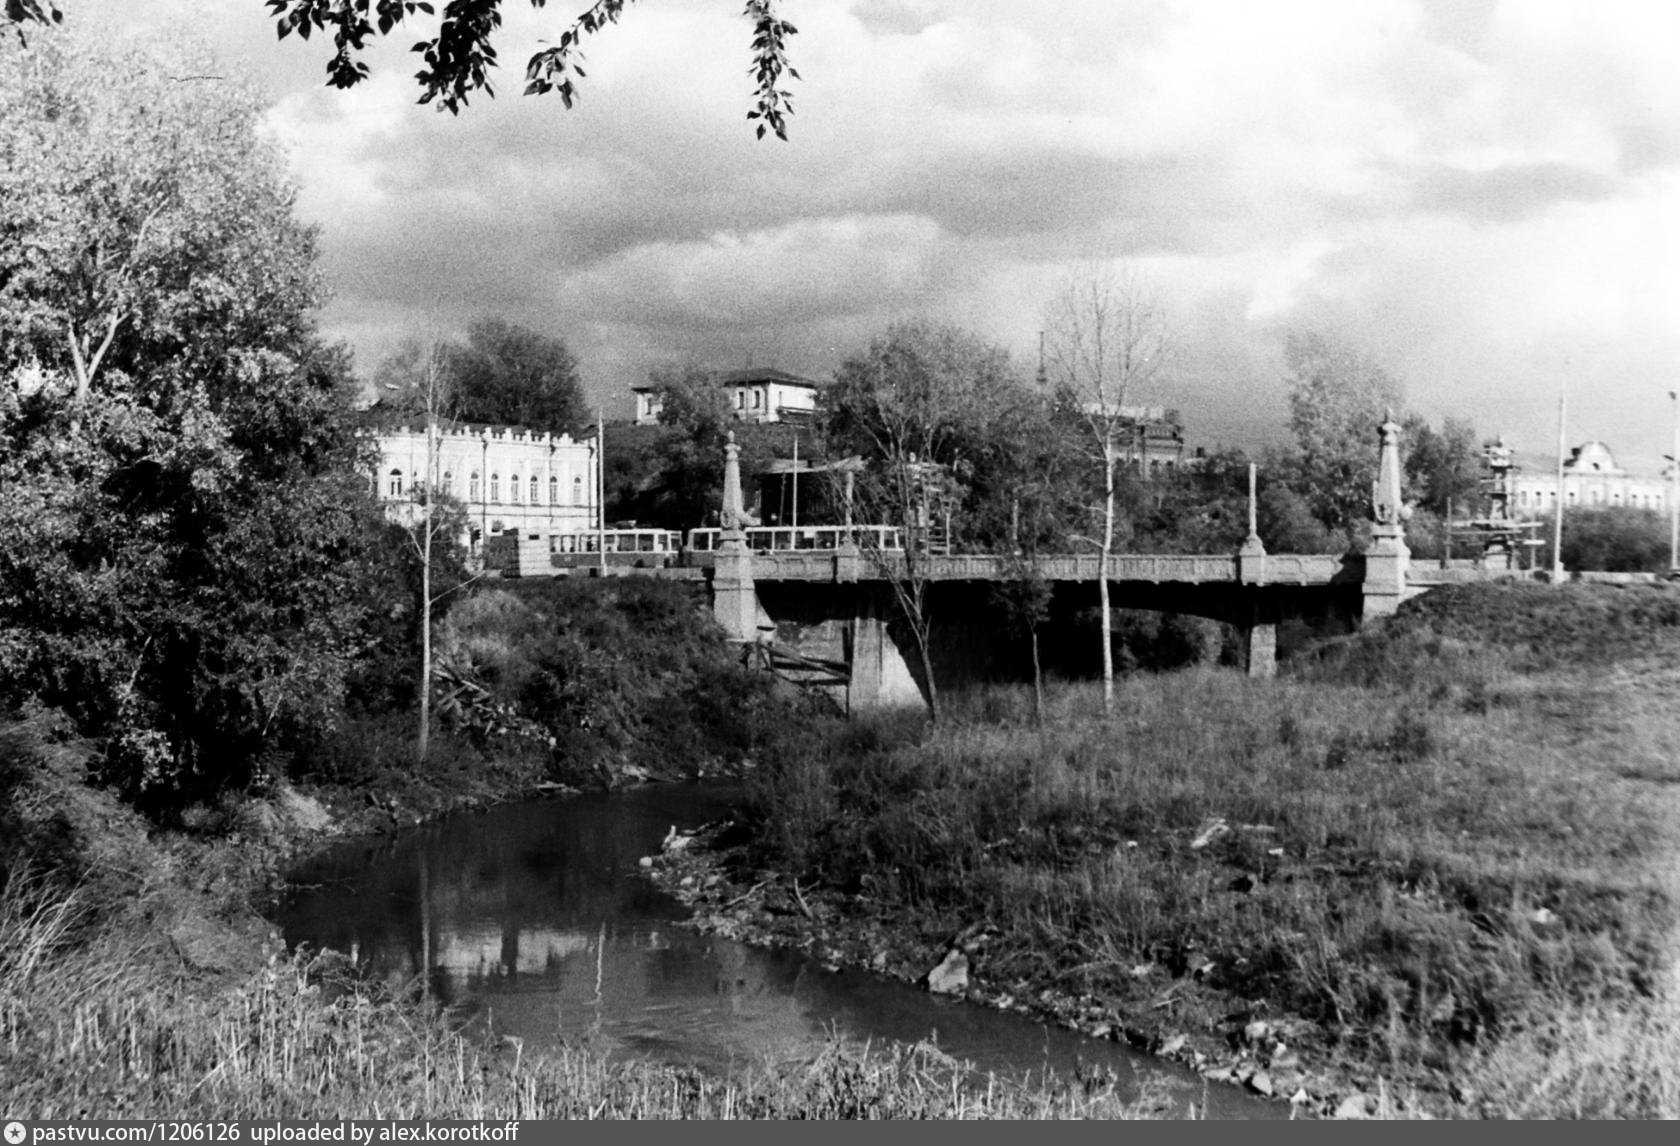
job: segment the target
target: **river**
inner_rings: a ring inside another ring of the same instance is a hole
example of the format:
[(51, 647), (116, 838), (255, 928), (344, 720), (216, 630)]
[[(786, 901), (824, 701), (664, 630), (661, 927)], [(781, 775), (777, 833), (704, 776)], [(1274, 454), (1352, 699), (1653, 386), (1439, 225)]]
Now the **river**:
[(1205, 1087), (1197, 1076), (1109, 1041), (1092, 1039), (1021, 1016), (930, 995), (901, 982), (855, 970), (831, 971), (797, 952), (762, 950), (681, 927), (688, 910), (638, 874), (637, 859), (655, 852), (671, 826), (685, 831), (727, 814), (736, 790), (724, 785), (653, 785), (621, 793), (526, 802), (451, 817), (385, 839), (342, 844), (294, 871), (276, 916), (288, 943), (352, 952), (368, 973), (401, 986), (429, 967), (429, 986), (468, 1026), (521, 1040), (527, 1055), (567, 1039), (623, 1057), (640, 1057), (719, 1070), (807, 1061), (833, 1039), (927, 1041), (977, 1068), (1016, 1078), (1048, 1068), (1065, 1075), (1079, 1063), (1108, 1065), (1124, 1089), (1156, 1076), (1187, 1106), (1193, 1102), (1213, 1118), (1287, 1118), (1288, 1108), (1221, 1086)]

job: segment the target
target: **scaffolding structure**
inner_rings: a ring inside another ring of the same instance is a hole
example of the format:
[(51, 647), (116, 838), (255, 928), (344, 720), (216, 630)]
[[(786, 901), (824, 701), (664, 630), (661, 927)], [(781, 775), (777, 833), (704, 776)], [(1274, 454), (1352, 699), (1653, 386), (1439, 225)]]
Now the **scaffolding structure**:
[(1502, 437), (1483, 448), (1483, 465), (1485, 472), (1480, 482), (1487, 497), (1488, 510), (1485, 516), (1450, 522), (1451, 537), (1461, 539), (1481, 548), (1476, 561), (1481, 568), (1533, 568), (1535, 551), (1545, 543), (1533, 535), (1544, 524), (1536, 520), (1521, 520), (1511, 513), (1512, 498), (1511, 479), (1520, 468)]

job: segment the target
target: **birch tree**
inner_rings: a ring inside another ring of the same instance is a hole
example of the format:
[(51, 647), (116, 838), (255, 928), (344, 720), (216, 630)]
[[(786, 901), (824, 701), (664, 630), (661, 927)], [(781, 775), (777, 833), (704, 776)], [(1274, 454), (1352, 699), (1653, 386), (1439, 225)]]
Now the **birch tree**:
[(1104, 711), (1112, 714), (1114, 669), (1108, 571), (1115, 543), (1117, 506), (1117, 472), (1124, 436), (1136, 423), (1136, 412), (1127, 405), (1159, 378), (1172, 347), (1165, 315), (1134, 272), (1092, 268), (1071, 276), (1051, 302), (1046, 318), (1046, 349), (1049, 380), (1086, 430), (1092, 457), (1102, 476), (1099, 589)]
[(416, 762), (423, 767), (429, 755), (433, 669), (432, 622), (434, 607), (462, 587), (459, 580), (440, 593), (433, 593), (434, 564), (439, 536), (454, 537), (460, 528), (448, 494), (439, 481), (438, 423), (451, 419), (455, 395), (455, 381), (447, 366), (448, 348), (441, 342), (422, 349), (405, 347), (382, 363), (375, 381), (382, 391), (401, 396), (403, 403), (425, 418), (426, 450), (423, 477), (408, 491), (416, 509), (401, 523), (406, 540), (419, 566), (419, 678), (417, 687), (418, 719)]

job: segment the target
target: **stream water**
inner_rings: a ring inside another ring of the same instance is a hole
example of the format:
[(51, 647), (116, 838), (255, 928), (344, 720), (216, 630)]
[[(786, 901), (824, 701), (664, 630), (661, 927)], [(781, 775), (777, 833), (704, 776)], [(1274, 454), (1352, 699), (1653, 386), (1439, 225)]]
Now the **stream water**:
[(1223, 1087), (1205, 1087), (1197, 1076), (1122, 1047), (1020, 1016), (929, 995), (895, 980), (854, 970), (832, 971), (797, 953), (758, 949), (681, 927), (688, 910), (650, 884), (636, 869), (639, 857), (656, 852), (669, 828), (690, 829), (727, 814), (734, 791), (723, 785), (653, 785), (623, 793), (524, 803), (456, 816), (379, 841), (343, 845), (295, 871), (276, 918), (288, 942), (351, 952), (372, 975), (403, 985), (428, 967), (431, 988), (469, 1024), (522, 1039), (526, 1055), (568, 1039), (619, 1055), (720, 1069), (809, 1060), (836, 1035), (856, 1040), (932, 1042), (947, 1054), (1008, 1078), (1050, 1069), (1066, 1076), (1080, 1062), (1108, 1065), (1126, 1089), (1158, 1076), (1186, 1106), (1193, 1102), (1213, 1118), (1287, 1117), (1288, 1108)]

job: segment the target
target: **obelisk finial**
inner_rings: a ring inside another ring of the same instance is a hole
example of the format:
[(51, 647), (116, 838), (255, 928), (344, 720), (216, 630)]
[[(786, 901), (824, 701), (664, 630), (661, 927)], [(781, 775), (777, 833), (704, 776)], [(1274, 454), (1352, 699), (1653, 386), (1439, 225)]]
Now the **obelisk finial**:
[(742, 526), (744, 517), (744, 502), (741, 483), (739, 458), (740, 448), (735, 441), (735, 436), (732, 429), (726, 434), (724, 476), (721, 513), (720, 518), (722, 528), (727, 531), (739, 530)]

